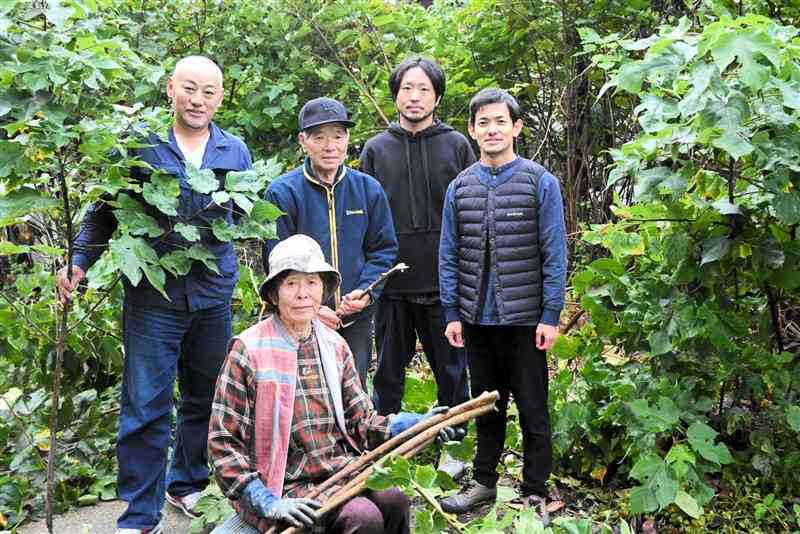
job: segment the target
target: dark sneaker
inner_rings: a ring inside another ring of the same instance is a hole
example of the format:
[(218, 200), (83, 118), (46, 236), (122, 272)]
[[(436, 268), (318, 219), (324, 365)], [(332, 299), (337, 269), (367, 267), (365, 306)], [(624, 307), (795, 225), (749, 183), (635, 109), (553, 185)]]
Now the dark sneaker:
[(201, 496), (201, 492), (196, 492), (188, 494), (184, 496), (174, 496), (167, 492), (166, 495), (166, 500), (181, 511), (185, 515), (190, 518), (196, 518), (200, 516), (200, 514), (194, 511), (194, 509)]
[(454, 458), (446, 453), (439, 463), (438, 470), (448, 474), (455, 482), (463, 476), (465, 468), (465, 464), (464, 462)]
[(163, 534), (163, 527), (160, 521), (157, 526), (147, 529), (120, 528), (116, 528), (115, 534)]
[(496, 487), (488, 487), (474, 481), (463, 489), (458, 493), (442, 500), (440, 504), (442, 509), (446, 512), (459, 514), (470, 510), (483, 503), (496, 501), (497, 492)]

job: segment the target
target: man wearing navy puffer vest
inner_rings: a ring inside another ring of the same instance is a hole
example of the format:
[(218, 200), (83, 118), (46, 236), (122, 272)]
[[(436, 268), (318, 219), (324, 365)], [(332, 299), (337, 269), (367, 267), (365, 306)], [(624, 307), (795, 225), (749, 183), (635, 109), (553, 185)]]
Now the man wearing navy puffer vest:
[(552, 448), (548, 409), (548, 371), (545, 354), (558, 336), (558, 319), (564, 304), (566, 269), (566, 237), (562, 201), (558, 180), (539, 164), (514, 154), (514, 141), (523, 128), (519, 104), (508, 92), (496, 89), (483, 89), (472, 99), (469, 109), (469, 132), (481, 149), (480, 161), (464, 170), (447, 188), (439, 253), (441, 300), (448, 323), (444, 334), (453, 346), (467, 348), (472, 396), (496, 389), (501, 393), (497, 411), (477, 418), (477, 446), (472, 483), (441, 503), (444, 511), (460, 513), (496, 498), (497, 469), (505, 439), (507, 403), (512, 392), (518, 409), (523, 437), (523, 479), (520, 493), (523, 506), (533, 506), (547, 524), (546, 485), (552, 467)]

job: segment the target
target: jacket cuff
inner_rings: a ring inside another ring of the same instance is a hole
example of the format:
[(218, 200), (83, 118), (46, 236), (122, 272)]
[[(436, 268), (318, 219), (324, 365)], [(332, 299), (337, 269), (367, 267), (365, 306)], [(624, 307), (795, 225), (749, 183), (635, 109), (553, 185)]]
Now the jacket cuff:
[(84, 275), (88, 271), (91, 265), (89, 258), (85, 255), (81, 253), (73, 254), (72, 263), (73, 266), (78, 266), (84, 271)]
[(559, 322), (560, 314), (561, 310), (557, 310), (545, 308), (542, 312), (539, 323), (544, 324), (550, 326), (557, 326)]
[(462, 320), (460, 318), (459, 311), (458, 307), (444, 307), (445, 317), (446, 323)]

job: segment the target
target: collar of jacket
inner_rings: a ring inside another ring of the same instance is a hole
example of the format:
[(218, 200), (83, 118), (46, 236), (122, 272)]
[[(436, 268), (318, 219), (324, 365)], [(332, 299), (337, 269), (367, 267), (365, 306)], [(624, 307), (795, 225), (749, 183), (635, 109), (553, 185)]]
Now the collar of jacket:
[[(217, 149), (226, 150), (230, 145), (230, 141), (223, 131), (213, 122), (209, 123), (210, 132), (206, 147), (206, 153), (214, 154), (214, 159), (220, 155), (215, 152)], [(180, 160), (184, 160), (183, 154), (178, 146), (174, 131), (174, 127), (171, 126), (168, 130), (167, 140), (155, 133), (161, 143), (167, 145)], [(208, 162), (208, 167), (213, 168), (214, 160)]]
[(316, 177), (310, 163), (310, 158), (306, 157), (303, 166), (303, 172), (306, 179), (315, 184), (323, 187), (334, 186), (341, 182), (344, 178), (346, 173), (346, 168), (344, 164), (340, 165), (335, 179), (332, 184), (327, 184)]

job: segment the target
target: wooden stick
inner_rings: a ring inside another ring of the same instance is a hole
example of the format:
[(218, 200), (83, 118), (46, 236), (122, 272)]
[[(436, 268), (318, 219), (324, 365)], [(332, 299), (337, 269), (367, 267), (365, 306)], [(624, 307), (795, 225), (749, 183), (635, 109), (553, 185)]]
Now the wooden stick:
[(315, 498), (340, 481), (363, 469), (366, 465), (372, 463), (376, 458), (380, 458), (400, 444), (423, 431), (451, 417), (470, 411), (476, 407), (488, 404), (494, 405), (500, 394), (485, 392), (480, 396), (456, 406), (444, 413), (423, 420), (369, 452), (361, 456), (355, 461), (349, 463), (346, 467), (324, 481), (308, 494), (307, 498)]
[[(490, 404), (480, 405), (466, 412), (450, 417), (419, 433), (414, 437), (406, 441), (394, 449), (392, 453), (409, 458), (421, 451), (433, 442), (441, 429), (446, 427), (461, 424), (495, 409), (494, 402)], [(319, 517), (323, 517), (327, 513), (337, 508), (362, 492), (364, 484), (373, 471), (373, 465), (370, 465), (328, 499), (320, 509), (315, 512)], [(282, 530), (281, 534), (299, 534), (303, 530), (293, 527)], [(495, 401), (500, 398), (498, 392), (485, 394)]]

